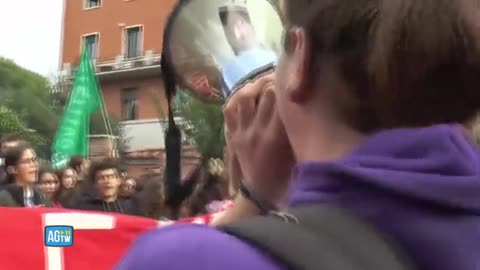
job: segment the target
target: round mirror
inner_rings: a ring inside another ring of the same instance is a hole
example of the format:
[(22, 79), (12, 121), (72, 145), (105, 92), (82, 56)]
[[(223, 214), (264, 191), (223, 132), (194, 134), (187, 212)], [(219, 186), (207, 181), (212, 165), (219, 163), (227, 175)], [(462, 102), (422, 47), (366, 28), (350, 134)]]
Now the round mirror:
[(178, 87), (189, 91), (197, 97), (210, 102), (219, 102), (223, 103), (244, 84), (257, 76), (274, 68), (281, 49), (281, 40), (283, 32), (283, 25), (277, 8), (266, 0), (189, 0), (181, 1), (172, 14), (169, 24), (169, 30), (165, 35), (164, 48), (169, 63), (173, 69)]

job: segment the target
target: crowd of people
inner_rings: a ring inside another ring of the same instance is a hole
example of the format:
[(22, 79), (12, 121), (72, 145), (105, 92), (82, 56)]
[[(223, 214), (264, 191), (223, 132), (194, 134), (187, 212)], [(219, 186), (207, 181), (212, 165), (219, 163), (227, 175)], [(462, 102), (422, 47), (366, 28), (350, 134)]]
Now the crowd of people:
[(256, 73), (229, 98), (223, 109), (227, 147), (236, 167), (242, 180), (240, 194), (224, 216), (225, 226), (215, 228), (195, 225), (175, 226), (150, 232), (139, 238), (118, 266), (117, 270), (184, 269), (256, 269), (269, 270), (292, 269), (381, 269), (480, 270), (480, 151), (465, 127), (480, 114), (480, 46), (478, 1), (468, 0), (405, 1), (399, 0), (317, 0), (280, 0), (280, 10), (284, 25), (282, 48), (274, 69), (269, 73)]
[(225, 165), (219, 160), (206, 160), (184, 182), (188, 195), (174, 208), (166, 200), (163, 175), (151, 174), (135, 180), (123, 172), (114, 158), (93, 162), (73, 156), (68, 167), (58, 172), (40, 167), (34, 149), (20, 138), (5, 137), (1, 143), (2, 167), (0, 206), (21, 207), (47, 206), (120, 213), (159, 219), (179, 219), (221, 210), (234, 198), (234, 203), (214, 226), (187, 224), (152, 230), (139, 237), (116, 266), (116, 270), (184, 269), (253, 269), (270, 270), (293, 269), (382, 269), (478, 270), (480, 266), (480, 151), (469, 129), (480, 112), (480, 45), (478, 3), (471, 0), (402, 1), (340, 0), (330, 1), (292, 0), (282, 2), (281, 12), (285, 25), (282, 50), (273, 72), (261, 74), (239, 88), (223, 108), (227, 146)]
[(229, 190), (229, 183), (224, 177), (223, 161), (211, 160), (200, 164), (185, 181), (192, 189), (179, 206), (173, 206), (166, 204), (165, 195), (164, 180), (161, 174), (149, 173), (137, 179), (130, 177), (121, 167), (119, 159), (107, 158), (93, 162), (80, 156), (71, 157), (67, 167), (55, 171), (46, 164), (40, 164), (33, 147), (19, 136), (9, 135), (3, 138), (1, 142), (1, 154), (3, 163), (0, 169), (1, 176), (0, 195), (0, 206), (15, 207), (35, 207), (42, 206), (117, 213), (146, 217), (161, 220), (168, 220), (198, 216), (220, 211), (228, 205), (228, 201), (233, 195)]

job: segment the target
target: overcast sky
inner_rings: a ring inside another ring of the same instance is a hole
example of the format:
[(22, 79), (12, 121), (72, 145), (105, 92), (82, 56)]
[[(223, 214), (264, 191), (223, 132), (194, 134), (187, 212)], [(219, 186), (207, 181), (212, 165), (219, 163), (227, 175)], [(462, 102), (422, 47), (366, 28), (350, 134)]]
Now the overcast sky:
[(46, 76), (58, 71), (59, 60), (63, 4), (63, 0), (0, 0), (0, 24), (2, 28), (0, 32), (0, 56), (12, 59), (19, 65), (26, 68)]

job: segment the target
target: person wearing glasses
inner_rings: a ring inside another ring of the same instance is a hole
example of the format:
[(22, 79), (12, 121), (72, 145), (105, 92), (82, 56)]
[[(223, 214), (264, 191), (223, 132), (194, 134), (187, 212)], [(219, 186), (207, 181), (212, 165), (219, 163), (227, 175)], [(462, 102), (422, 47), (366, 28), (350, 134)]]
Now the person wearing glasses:
[[(244, 237), (235, 237), (231, 230), (194, 225), (173, 226), (149, 232), (141, 236), (115, 269), (120, 270), (187, 269), (230, 270), (252, 269), (261, 270), (305, 269), (376, 269), (478, 270), (480, 265), (480, 152), (477, 144), (460, 125), (472, 121), (480, 112), (480, 25), (478, 0), (403, 1), (399, 0), (284, 0), (282, 8), (286, 29), (283, 41), (283, 51), (278, 59), (275, 74), (266, 75), (246, 85), (230, 98), (224, 109), (227, 144), (234, 166), (230, 170), (241, 172), (242, 187), (226, 222), (239, 221), (243, 223), (231, 225), (246, 228)], [(308, 213), (311, 223), (282, 212), (279, 220), (252, 217), (283, 211), (285, 202), (289, 211)], [(332, 210), (368, 225), (363, 231), (328, 216)], [(375, 232), (377, 239), (383, 237), (382, 250), (389, 252), (383, 256), (373, 250), (371, 232)], [(275, 231), (273, 223), (284, 227)], [(395, 267), (382, 267), (386, 264), (396, 263)]]
[(0, 206), (9, 207), (36, 207), (41, 206), (52, 207), (53, 205), (50, 199), (42, 195), (39, 191), (34, 188), (38, 176), (39, 166), (36, 154), (32, 147), (24, 142), (22, 142), (7, 151), (5, 155), (5, 165), (8, 182), (9, 183), (0, 193)]
[(59, 179), (57, 175), (54, 170), (48, 169), (41, 169), (38, 175), (37, 187), (40, 192), (46, 197), (50, 199), (55, 207), (62, 207), (58, 200), (58, 195), (60, 188), (60, 183)]
[(102, 161), (92, 163), (89, 176), (86, 178), (92, 191), (93, 196), (85, 196), (78, 204), (73, 207), (77, 209), (119, 213), (130, 215), (142, 215), (142, 212), (137, 201), (133, 199), (122, 199), (120, 196), (120, 188), (121, 182), (119, 169), (116, 160), (106, 159)]

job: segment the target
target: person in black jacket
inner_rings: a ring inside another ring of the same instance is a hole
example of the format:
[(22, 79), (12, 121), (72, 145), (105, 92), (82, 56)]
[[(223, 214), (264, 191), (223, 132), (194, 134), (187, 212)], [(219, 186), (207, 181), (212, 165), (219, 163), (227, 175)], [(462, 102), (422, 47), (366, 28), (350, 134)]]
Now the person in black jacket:
[(121, 182), (119, 172), (117, 160), (110, 159), (106, 159), (99, 162), (94, 162), (90, 168), (90, 172), (86, 180), (89, 182), (92, 192), (89, 196), (82, 196), (74, 207), (78, 209), (120, 213), (124, 214), (141, 216), (143, 214), (140, 208), (138, 200), (134, 196), (130, 199), (123, 199), (119, 197), (119, 190)]
[(32, 147), (26, 143), (22, 142), (18, 145), (8, 150), (5, 156), (5, 166), (7, 174), (8, 183), (0, 192), (0, 206), (5, 207), (32, 207), (43, 206), (52, 207), (53, 205), (50, 199), (43, 196), (34, 186), (37, 180), (39, 166), (36, 154)]

